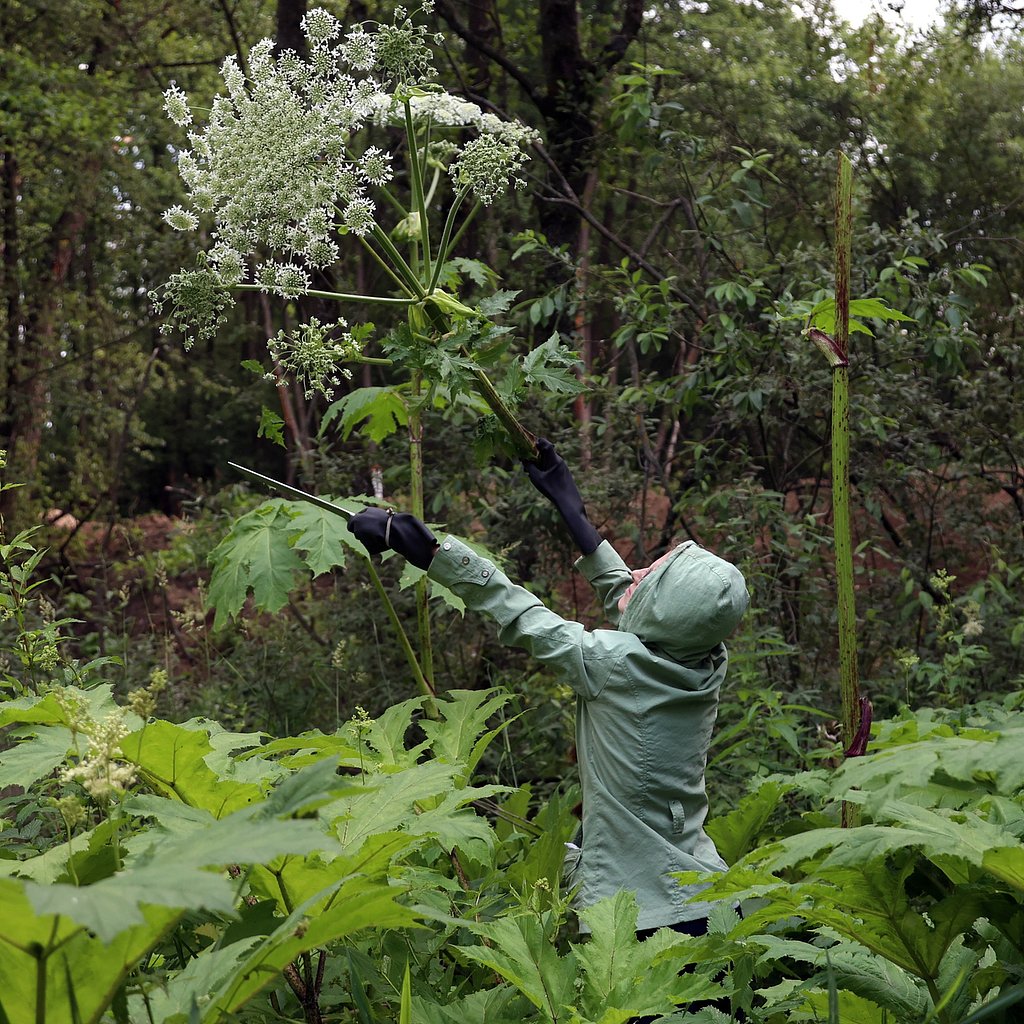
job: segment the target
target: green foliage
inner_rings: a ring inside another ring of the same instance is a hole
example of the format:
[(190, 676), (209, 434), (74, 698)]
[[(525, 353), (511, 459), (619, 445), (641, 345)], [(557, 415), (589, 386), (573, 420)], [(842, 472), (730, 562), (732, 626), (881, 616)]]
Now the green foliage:
[[(865, 1019), (878, 1020), (885, 1011), (902, 1020), (958, 1021), (996, 1000), (1018, 975), (1021, 947), (1022, 835), (1019, 716), (996, 707), (977, 710), (967, 723), (936, 722), (930, 713), (882, 723), (876, 752), (846, 761), (836, 773), (818, 771), (767, 782), (742, 805), (750, 815), (774, 806), (782, 793), (793, 788), (812, 795), (816, 807), (782, 828), (777, 839), (745, 854), (708, 891), (718, 899), (744, 901), (744, 919), (729, 932), (734, 954), (756, 950), (758, 965), (796, 961), (816, 969), (808, 980), (785, 982), (760, 995), (768, 1000), (765, 1011), (821, 1007), (825, 979), (857, 1000)], [(835, 828), (823, 812), (845, 800), (858, 803), (865, 823), (855, 828)], [(735, 833), (740, 819), (729, 817), (719, 830), (725, 840)]]

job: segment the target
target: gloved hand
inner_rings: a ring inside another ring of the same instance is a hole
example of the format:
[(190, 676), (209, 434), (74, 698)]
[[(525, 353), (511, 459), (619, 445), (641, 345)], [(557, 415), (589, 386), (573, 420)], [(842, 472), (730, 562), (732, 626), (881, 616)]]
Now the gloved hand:
[(602, 539), (596, 529), (589, 521), (580, 492), (566, 463), (557, 453), (551, 442), (544, 438), (537, 438), (539, 457), (536, 461), (523, 463), (529, 478), (539, 492), (554, 504), (561, 515), (576, 545), (585, 556), (591, 553), (600, 545)]
[(348, 521), (348, 528), (366, 548), (370, 554), (379, 554), (390, 548), (402, 555), (414, 565), (422, 569), (429, 569), (437, 543), (436, 538), (423, 522), (409, 513), (395, 513), (391, 510), (369, 507), (355, 515)]

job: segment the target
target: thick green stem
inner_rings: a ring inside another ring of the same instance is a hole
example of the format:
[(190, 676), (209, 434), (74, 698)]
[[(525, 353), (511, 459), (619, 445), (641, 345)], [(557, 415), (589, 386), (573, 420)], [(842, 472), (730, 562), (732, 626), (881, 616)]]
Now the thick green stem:
[(392, 261), (394, 269), (412, 293), (421, 298), (425, 295), (422, 284), (401, 254), (391, 241), (386, 232), (375, 224), (372, 230), (373, 237)]
[(428, 280), (432, 278), (429, 227), (424, 200), (424, 185), (415, 129), (410, 103), (407, 99), (404, 104), (405, 123), (409, 156), (412, 199), (418, 215), (423, 255), (423, 279)]
[[(407, 306), (418, 300), (414, 298), (386, 297), (365, 295), (353, 293), (340, 293), (310, 289), (302, 293), (305, 295), (338, 301), (346, 301), (373, 304)], [(239, 291), (262, 291), (261, 285), (251, 284), (239, 284), (232, 287)]]
[[(365, 250), (397, 285), (401, 290), (405, 291), (407, 295), (414, 296), (413, 291), (406, 283), (369, 243), (364, 237), (360, 236), (359, 240)], [(402, 302), (409, 303), (410, 300), (402, 299)], [(413, 297), (411, 301), (418, 301)]]
[[(415, 653), (395, 608), (371, 560), (367, 558), (367, 564), (372, 584), (384, 605), (389, 618), (394, 628), (400, 644), (415, 678), (420, 692), (431, 699), (435, 694), (432, 685), (425, 677)], [(428, 702), (427, 713), (433, 717), (432, 710), (432, 702)]]
[(462, 189), (455, 197), (449, 210), (443, 230), (437, 253), (437, 260), (427, 289), (428, 294), (433, 291), (437, 284), (442, 267), (447, 258), (451, 235), (455, 220), (456, 214), (468, 191), (468, 187)]
[[(849, 299), (852, 240), (852, 165), (846, 156), (840, 152), (837, 179), (835, 209), (835, 280), (836, 312), (835, 345), (844, 363), (833, 367), (832, 426), (832, 483), (839, 640), (839, 664), (844, 742), (850, 743), (858, 730), (860, 715), (857, 655), (857, 640), (850, 496), (850, 469), (849, 368), (847, 364), (849, 343)], [(843, 825), (856, 824), (856, 809), (848, 804), (843, 805)]]
[(504, 427), (518, 456), (528, 461), (533, 461), (537, 459), (536, 437), (523, 426), (504, 402), (485, 373), (478, 369), (474, 371), (478, 392)]
[[(409, 431), (411, 480), (410, 495), (412, 514), (421, 520), (425, 520), (424, 469), (422, 445), (423, 439), (423, 428), (420, 401), (422, 394), (422, 375), (417, 371), (412, 378), (412, 399), (410, 403), (408, 427)], [(417, 581), (415, 588), (420, 660), (426, 680), (433, 681), (432, 643), (430, 621), (428, 580), (424, 577)]]

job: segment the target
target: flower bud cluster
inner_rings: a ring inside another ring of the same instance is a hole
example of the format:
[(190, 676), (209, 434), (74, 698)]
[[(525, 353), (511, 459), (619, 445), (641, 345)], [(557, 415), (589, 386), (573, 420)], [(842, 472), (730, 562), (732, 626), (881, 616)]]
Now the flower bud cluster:
[[(336, 332), (348, 326), (344, 319), (324, 325), (314, 317), (290, 334), (282, 331), (275, 337), (268, 340), (268, 349), (272, 357), (282, 370), (304, 384), (306, 399), (318, 392), (329, 400), (333, 397), (333, 388), (341, 383), (342, 378), (351, 379), (351, 372), (338, 363), (356, 358), (360, 355), (360, 345), (347, 331), (338, 336)], [(280, 386), (285, 386), (286, 380), (272, 374), (267, 376)]]
[(88, 736), (89, 745), (85, 755), (75, 764), (66, 768), (61, 775), (64, 782), (78, 781), (92, 798), (101, 803), (106, 803), (121, 796), (135, 779), (135, 767), (117, 760), (120, 743), (129, 733), (123, 710), (118, 709), (99, 721), (90, 718), (78, 722), (80, 730)]

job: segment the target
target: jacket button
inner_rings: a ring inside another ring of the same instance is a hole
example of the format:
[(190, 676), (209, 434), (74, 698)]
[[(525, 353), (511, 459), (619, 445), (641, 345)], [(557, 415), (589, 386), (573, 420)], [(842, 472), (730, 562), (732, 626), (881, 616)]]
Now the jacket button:
[(461, 560), (462, 564), (464, 565), (468, 565), (471, 559), (467, 556), (463, 556)]
[(446, 542), (442, 544), (442, 546), (443, 550), (447, 551), (451, 549), (451, 544), (450, 542)]
[(481, 573), (482, 577), (487, 578), (490, 574), (488, 570), (484, 569)]

